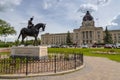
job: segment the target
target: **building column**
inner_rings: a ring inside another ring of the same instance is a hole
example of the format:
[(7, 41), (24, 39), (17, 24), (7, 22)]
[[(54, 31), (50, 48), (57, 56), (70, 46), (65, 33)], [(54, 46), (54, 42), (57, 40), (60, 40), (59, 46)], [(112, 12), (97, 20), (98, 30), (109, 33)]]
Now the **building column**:
[(96, 43), (95, 36), (96, 38), (95, 33), (95, 31), (92, 31), (92, 35), (93, 33), (92, 37), (93, 43)]
[(92, 43), (92, 31), (90, 31), (90, 43)]
[(81, 42), (83, 45), (83, 41), (85, 38), (85, 31), (82, 31), (82, 42)]
[(86, 43), (86, 31), (84, 31), (84, 37), (85, 35), (84, 39), (84, 43), (82, 44)]

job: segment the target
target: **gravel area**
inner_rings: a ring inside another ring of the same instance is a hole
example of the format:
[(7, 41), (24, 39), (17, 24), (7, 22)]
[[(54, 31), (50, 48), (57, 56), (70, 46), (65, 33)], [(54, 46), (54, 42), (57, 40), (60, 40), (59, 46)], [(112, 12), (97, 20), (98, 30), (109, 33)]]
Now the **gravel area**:
[[(50, 76), (43, 76), (31, 77), (27, 78), (13, 79), (12, 80), (120, 80), (120, 63), (113, 61), (110, 60), (106, 58), (92, 57), (84, 57), (85, 67), (82, 69), (78, 71), (67, 74), (62, 75)], [(5, 80), (7, 79), (0, 79), (1, 80)], [(11, 79), (9, 79), (6, 80), (10, 80)]]

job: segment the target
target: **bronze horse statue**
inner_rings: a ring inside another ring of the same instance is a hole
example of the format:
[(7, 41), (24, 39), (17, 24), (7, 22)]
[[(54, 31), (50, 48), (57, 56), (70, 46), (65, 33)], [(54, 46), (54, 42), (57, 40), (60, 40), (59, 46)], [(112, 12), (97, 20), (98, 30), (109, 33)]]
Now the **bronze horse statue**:
[(20, 43), (24, 44), (24, 40), (27, 36), (31, 36), (35, 38), (34, 44), (35, 46), (39, 44), (38, 43), (37, 38), (39, 33), (39, 29), (42, 28), (42, 31), (44, 31), (46, 26), (47, 25), (43, 23), (39, 23), (37, 24), (31, 28), (30, 29), (26, 28), (22, 28), (18, 37), (18, 40), (22, 34), (22, 42)]

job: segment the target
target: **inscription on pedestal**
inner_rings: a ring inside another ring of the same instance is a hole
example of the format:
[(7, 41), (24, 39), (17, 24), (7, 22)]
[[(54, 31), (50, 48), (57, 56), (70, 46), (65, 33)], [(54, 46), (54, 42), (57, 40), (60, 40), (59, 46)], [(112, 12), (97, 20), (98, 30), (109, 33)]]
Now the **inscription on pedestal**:
[(47, 50), (47, 46), (30, 46), (26, 47), (12, 47), (11, 50), (11, 56), (22, 56), (35, 57), (44, 57), (48, 55)]

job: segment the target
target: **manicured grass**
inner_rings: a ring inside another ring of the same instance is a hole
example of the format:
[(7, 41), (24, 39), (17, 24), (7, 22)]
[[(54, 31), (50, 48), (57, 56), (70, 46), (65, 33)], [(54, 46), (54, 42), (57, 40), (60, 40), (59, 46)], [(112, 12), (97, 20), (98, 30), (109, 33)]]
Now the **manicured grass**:
[[(79, 48), (48, 48), (48, 52), (51, 53), (61, 53), (70, 54), (77, 53), (75, 54), (83, 53), (85, 57), (86, 56), (90, 56), (101, 57), (105, 57), (111, 59), (109, 60), (113, 60), (119, 62), (120, 62), (120, 49), (111, 49), (97, 48), (89, 48), (85, 49)], [(4, 55), (5, 54), (9, 55), (11, 53), (7, 52), (0, 52), (0, 55)], [(108, 53), (111, 52), (110, 54)], [(111, 54), (114, 53), (116, 54)]]
[(120, 49), (111, 49), (97, 48), (89, 48), (85, 49), (77, 48), (49, 48), (48, 51), (50, 53), (62, 53), (69, 54), (78, 53), (76, 54), (82, 53), (86, 56), (90, 56), (101, 57), (105, 57), (111, 59), (109, 60), (113, 60), (119, 62), (120, 62)]
[(11, 53), (9, 52), (0, 52), (0, 55), (9, 55)]

